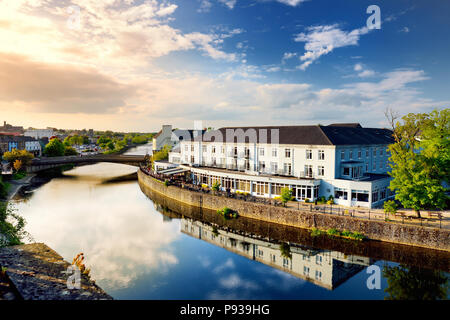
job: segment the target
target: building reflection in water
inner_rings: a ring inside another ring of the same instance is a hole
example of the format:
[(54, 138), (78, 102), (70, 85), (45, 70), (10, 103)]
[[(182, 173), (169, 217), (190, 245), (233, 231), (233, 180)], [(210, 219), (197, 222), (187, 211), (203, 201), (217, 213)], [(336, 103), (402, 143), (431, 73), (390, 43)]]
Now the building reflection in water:
[(237, 254), (289, 273), (297, 277), (313, 283), (319, 286), (332, 290), (336, 288), (347, 280), (376, 261), (371, 258), (353, 255), (346, 255), (340, 252), (328, 250), (316, 249), (307, 248), (303, 246), (294, 244), (289, 244), (290, 254), (283, 253), (280, 249), (280, 243), (235, 233), (229, 230), (218, 229), (212, 225), (191, 219), (181, 218), (181, 232), (188, 235), (215, 245)]

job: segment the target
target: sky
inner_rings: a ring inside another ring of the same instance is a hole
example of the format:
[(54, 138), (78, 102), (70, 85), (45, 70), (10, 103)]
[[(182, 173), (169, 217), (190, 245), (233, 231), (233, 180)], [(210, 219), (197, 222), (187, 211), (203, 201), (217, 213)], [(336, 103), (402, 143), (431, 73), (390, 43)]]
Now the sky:
[[(387, 127), (384, 115), (385, 108), (391, 108), (401, 115), (450, 107), (450, 58), (450, 2), (441, 0), (421, 1), (399, 0), (392, 1), (338, 0), (33, 0), (0, 0), (0, 120), (25, 127), (90, 128), (101, 130), (156, 132), (166, 123), (181, 128), (192, 128), (195, 121), (201, 121), (204, 127), (271, 125), (329, 124), (339, 122), (358, 122), (367, 127)], [(372, 5), (376, 5), (380, 11), (367, 10)]]

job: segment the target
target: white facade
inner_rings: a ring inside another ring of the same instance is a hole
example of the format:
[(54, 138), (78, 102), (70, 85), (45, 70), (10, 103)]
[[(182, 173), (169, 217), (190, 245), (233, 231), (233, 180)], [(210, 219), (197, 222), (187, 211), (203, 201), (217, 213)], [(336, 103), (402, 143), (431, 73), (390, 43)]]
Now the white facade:
[(24, 136), (28, 136), (38, 140), (38, 139), (47, 138), (54, 136), (54, 131), (51, 129), (31, 129), (25, 131)]
[[(333, 196), (337, 204), (349, 206), (376, 207), (392, 195), (388, 189), (390, 178), (386, 175), (389, 170), (387, 144), (351, 145), (322, 145), (235, 143), (195, 141), (181, 140), (178, 151), (169, 153), (169, 162), (182, 164), (190, 167), (196, 182), (210, 184), (218, 181), (223, 189), (248, 192), (254, 195), (269, 197), (279, 196), (272, 187), (277, 184), (282, 184), (286, 187), (293, 189), (293, 195), (299, 200), (314, 200), (318, 197), (326, 197)], [(245, 181), (251, 180), (250, 185), (243, 190), (239, 186), (239, 180)], [(319, 193), (314, 192), (315, 187), (319, 188)], [(313, 189), (311, 193), (308, 186), (312, 186)]]
[(153, 151), (161, 150), (166, 143), (167, 145), (171, 146), (173, 145), (172, 138), (172, 126), (170, 125), (163, 125), (161, 130), (153, 139)]
[(26, 151), (27, 151), (34, 154), (36, 156), (41, 156), (42, 154), (42, 149), (40, 144), (39, 141), (35, 140), (33, 141), (26, 141), (25, 143), (25, 147)]
[(290, 247), (291, 259), (282, 255), (279, 244), (252, 238), (251, 237), (222, 230), (218, 230), (214, 231), (211, 225), (196, 221), (185, 219), (181, 219), (181, 232), (223, 248), (230, 251), (289, 273), (299, 278), (303, 279), (330, 290), (334, 289), (346, 280), (359, 272), (374, 262), (371, 258), (359, 256), (349, 255), (339, 252), (327, 250), (316, 250), (292, 246)]

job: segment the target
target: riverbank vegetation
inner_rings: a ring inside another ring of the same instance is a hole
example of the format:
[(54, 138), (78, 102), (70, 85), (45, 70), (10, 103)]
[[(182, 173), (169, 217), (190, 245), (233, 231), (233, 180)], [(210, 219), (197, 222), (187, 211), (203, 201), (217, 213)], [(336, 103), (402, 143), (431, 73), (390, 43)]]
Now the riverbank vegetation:
[[(24, 150), (13, 149), (13, 150), (9, 152), (5, 152), (3, 155), (3, 160), (7, 161), (13, 167), (18, 171), (23, 167), (29, 165), (34, 157), (34, 155), (24, 149)], [(18, 166), (18, 169), (15, 168), (15, 166)], [(19, 161), (21, 162), (16, 162)], [(16, 165), (14, 164), (17, 163)]]
[(395, 192), (395, 197), (404, 207), (413, 209), (420, 219), (420, 211), (426, 209), (446, 209), (449, 205), (448, 188), (450, 177), (450, 108), (435, 110), (429, 114), (423, 113), (409, 114), (397, 121), (397, 117), (392, 110), (386, 110), (386, 116), (392, 128), (395, 142), (389, 146), (391, 170), (390, 174), (392, 178), (389, 188)]
[(292, 259), (292, 253), (291, 253), (289, 244), (285, 243), (281, 243), (279, 248), (280, 250), (281, 256), (288, 259)]
[(218, 210), (217, 209), (217, 213), (222, 216), (226, 219), (229, 219), (238, 218), (238, 216), (239, 216), (237, 212), (227, 207), (222, 208), (224, 209)]
[(25, 221), (23, 217), (19, 216), (12, 207), (8, 205), (8, 202), (0, 202), (0, 247), (12, 245), (16, 245), (21, 244), (23, 239), (29, 235), (24, 229), (25, 225)]
[(0, 199), (6, 199), (7, 195), (8, 195), (8, 191), (10, 187), (10, 184), (8, 182), (4, 182), (2, 178), (2, 176), (0, 176)]
[(327, 235), (333, 237), (337, 237), (354, 240), (361, 241), (366, 239), (366, 237), (362, 234), (358, 232), (345, 231), (340, 231), (334, 228), (328, 229), (327, 231), (323, 231), (316, 228), (313, 228), (310, 234), (314, 237), (318, 236)]

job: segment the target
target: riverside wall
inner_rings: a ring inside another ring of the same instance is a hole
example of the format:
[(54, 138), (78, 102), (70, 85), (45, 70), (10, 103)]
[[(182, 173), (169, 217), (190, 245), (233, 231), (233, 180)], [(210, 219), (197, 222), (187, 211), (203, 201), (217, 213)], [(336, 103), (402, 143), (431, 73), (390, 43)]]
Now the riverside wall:
[(336, 229), (362, 233), (369, 239), (441, 250), (450, 252), (450, 230), (377, 221), (306, 211), (251, 202), (203, 193), (191, 191), (174, 186), (166, 186), (160, 181), (138, 170), (138, 180), (141, 188), (146, 188), (172, 199), (189, 205), (212, 210), (216, 210), (228, 207), (238, 212), (240, 216), (253, 219), (306, 229), (316, 228), (320, 230)]

